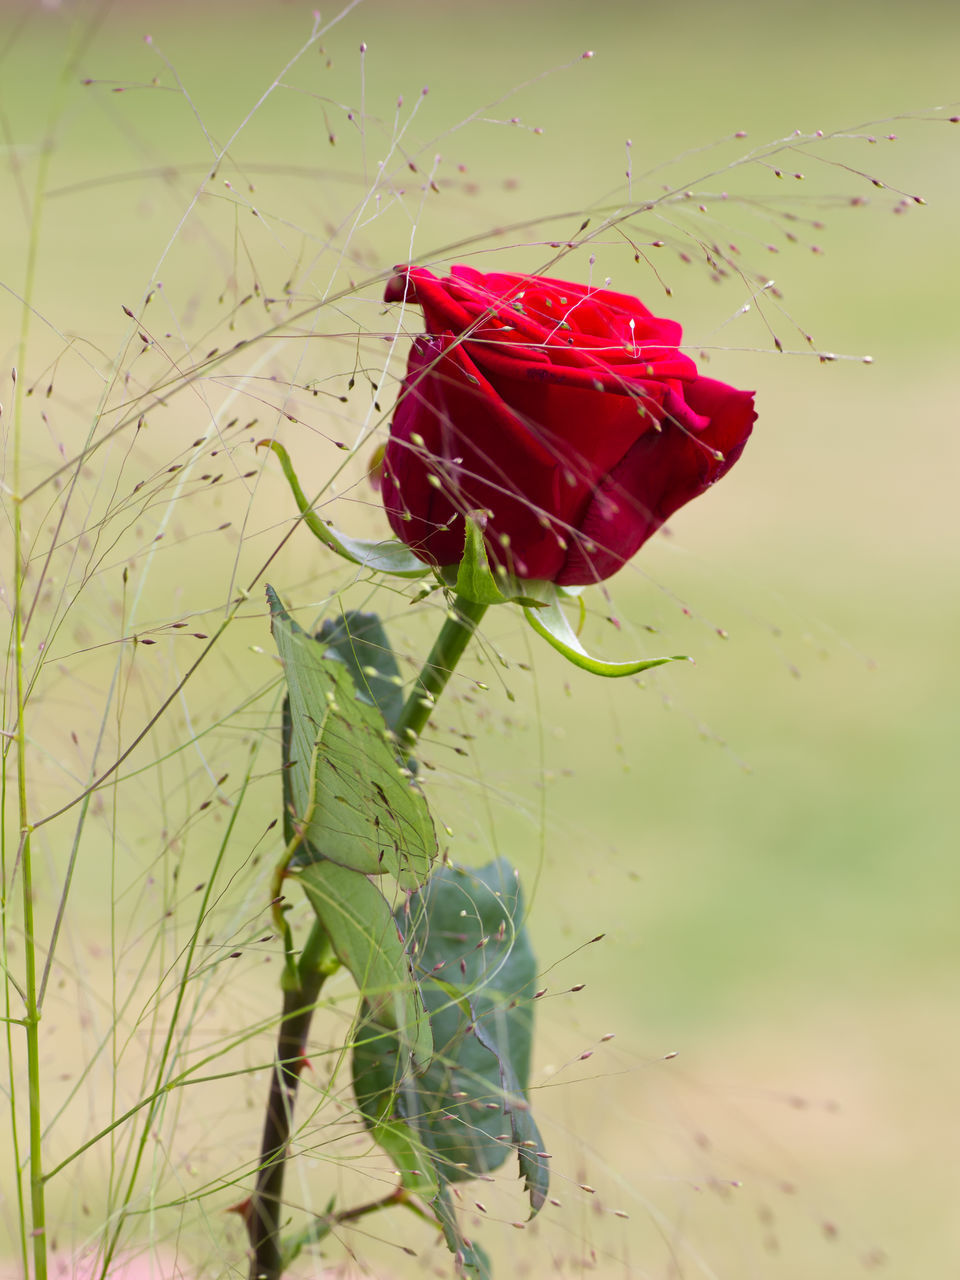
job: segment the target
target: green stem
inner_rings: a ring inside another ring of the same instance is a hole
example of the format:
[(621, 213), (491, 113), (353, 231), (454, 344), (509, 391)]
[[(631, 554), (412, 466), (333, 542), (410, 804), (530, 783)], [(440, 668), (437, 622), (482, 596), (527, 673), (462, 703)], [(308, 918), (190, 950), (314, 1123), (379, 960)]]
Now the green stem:
[(413, 746), (433, 712), (435, 704), (474, 633), (488, 606), (457, 596), (419, 676), (417, 684), (407, 700), (393, 729), (403, 747)]
[(435, 1228), (440, 1229), (440, 1225), (436, 1219), (420, 1207), (401, 1184), (391, 1192), (375, 1200), (344, 1210), (329, 1215), (330, 1223), (337, 1226), (355, 1221), (386, 1208), (398, 1206), (406, 1208), (419, 1218)]

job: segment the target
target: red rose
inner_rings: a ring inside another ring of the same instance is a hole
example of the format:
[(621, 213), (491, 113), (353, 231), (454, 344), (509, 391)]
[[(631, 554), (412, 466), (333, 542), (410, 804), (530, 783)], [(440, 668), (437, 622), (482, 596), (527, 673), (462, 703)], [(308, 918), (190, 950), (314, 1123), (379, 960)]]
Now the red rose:
[(739, 458), (755, 420), (752, 394), (700, 376), (693, 361), (679, 350), (681, 326), (655, 317), (635, 297), (541, 277), (481, 272), (456, 265), (442, 281), (423, 268), (403, 268), (387, 285), (385, 300), (414, 303), (422, 307), (426, 333), (414, 341), (390, 431), (382, 473), (383, 500), (393, 531), (422, 558), (441, 566), (457, 564), (464, 550), (464, 514), (479, 510), (487, 513), (485, 532), (489, 556), (518, 577), (578, 586), (605, 579), (617, 571), (675, 510), (713, 485)]

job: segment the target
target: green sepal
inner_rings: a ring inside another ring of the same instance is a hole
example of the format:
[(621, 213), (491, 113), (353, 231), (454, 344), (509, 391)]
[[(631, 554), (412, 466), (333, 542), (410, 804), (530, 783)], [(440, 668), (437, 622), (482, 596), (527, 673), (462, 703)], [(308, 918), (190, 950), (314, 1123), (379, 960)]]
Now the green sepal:
[[(483, 606), (512, 603), (521, 606), (530, 626), (570, 662), (582, 669), (606, 677), (627, 676), (674, 661), (691, 661), (686, 655), (680, 655), (622, 662), (612, 662), (594, 657), (585, 650), (560, 607), (561, 598), (579, 598), (581, 588), (564, 588), (548, 581), (519, 579), (505, 572), (501, 565), (492, 570), (487, 552), (484, 534), (485, 518), (481, 511), (465, 514), (465, 531), (464, 553), (459, 565), (441, 569), (438, 576), (461, 597)], [(583, 601), (579, 600), (581, 622), (585, 614)]]
[(440, 577), (460, 595), (473, 603), (487, 606), (495, 604), (516, 603), (533, 608), (540, 608), (538, 597), (529, 591), (529, 584), (511, 575), (500, 565), (495, 571), (491, 569), (484, 536), (486, 517), (480, 510), (465, 513), (464, 554), (458, 566), (450, 566), (440, 571)]
[(319, 518), (312, 508), (300, 484), (287, 451), (276, 440), (260, 440), (257, 446), (271, 449), (277, 456), (305, 525), (329, 549), (357, 566), (408, 579), (423, 577), (432, 571), (431, 567), (417, 558), (404, 543), (392, 538), (376, 541), (356, 539), (334, 529)]
[(620, 662), (611, 662), (593, 657), (581, 644), (560, 605), (561, 593), (569, 594), (552, 583), (527, 584), (539, 594), (539, 606), (535, 611), (525, 606), (524, 615), (531, 628), (575, 666), (597, 675), (611, 678), (628, 676), (675, 661), (692, 661), (686, 654)]

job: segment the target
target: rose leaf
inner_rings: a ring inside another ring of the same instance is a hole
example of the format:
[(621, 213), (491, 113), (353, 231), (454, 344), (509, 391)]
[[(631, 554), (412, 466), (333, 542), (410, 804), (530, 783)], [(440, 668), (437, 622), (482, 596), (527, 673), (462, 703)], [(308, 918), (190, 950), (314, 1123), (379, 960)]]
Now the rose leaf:
[(491, 1264), (484, 1250), (475, 1242), (464, 1237), (460, 1229), (449, 1193), (445, 1184), (441, 1184), (440, 1192), (432, 1203), (438, 1217), (448, 1249), (454, 1255), (458, 1274), (472, 1280), (491, 1280), (492, 1276)]
[(322, 859), (293, 873), (302, 886), (341, 963), (350, 971), (364, 998), (364, 1008), (376, 1017), (378, 1026), (390, 1029), (394, 1050), (404, 1062), (404, 1074), (411, 1054), (416, 1064), (427, 1064), (433, 1055), (431, 1031), (419, 993), (411, 975), (407, 953), (389, 905), (376, 883), (365, 875)]
[(404, 705), (403, 685), (398, 662), (378, 614), (346, 609), (339, 617), (325, 619), (315, 637), (323, 647), (323, 658), (334, 658), (344, 663), (356, 689), (357, 698), (378, 707), (388, 727), (392, 729)]
[(515, 873), (504, 859), (478, 870), (449, 866), (438, 869), (396, 915), (414, 960), (435, 1049), (434, 1057), (418, 1076), (403, 1075), (401, 1050), (396, 1038), (372, 1016), (362, 1023), (354, 1043), (353, 1078), (355, 1095), (366, 1120), (384, 1116), (408, 1126), (430, 1153), (441, 1184), (483, 1176), (503, 1163), (512, 1150), (517, 1154), (534, 1214), (543, 1204), (549, 1180), (547, 1158), (526, 1097), (530, 1067), (536, 964), (523, 923), (523, 902)]
[(408, 769), (399, 762), (392, 736), (378, 707), (359, 698), (345, 663), (323, 655), (323, 645), (301, 629), (286, 612), (272, 588), (267, 587), (272, 629), (287, 680), (289, 703), (285, 726), (285, 819), (291, 845), (290, 870), (325, 859), (362, 874), (392, 874), (403, 888), (414, 888), (425, 880), (438, 847), (427, 803)]

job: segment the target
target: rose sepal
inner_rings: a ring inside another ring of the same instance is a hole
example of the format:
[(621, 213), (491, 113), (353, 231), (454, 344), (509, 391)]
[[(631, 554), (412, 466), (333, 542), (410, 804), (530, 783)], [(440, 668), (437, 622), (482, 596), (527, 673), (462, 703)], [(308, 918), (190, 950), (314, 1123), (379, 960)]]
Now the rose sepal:
[(526, 584), (539, 597), (537, 610), (524, 606), (524, 615), (531, 628), (574, 665), (581, 669), (603, 677), (614, 678), (633, 675), (648, 669), (676, 661), (693, 661), (688, 655), (677, 655), (618, 662), (612, 662), (594, 657), (582, 645), (561, 607), (560, 601), (563, 597), (578, 594), (552, 583), (537, 582)]
[(438, 571), (438, 575), (445, 584), (455, 590), (457, 595), (475, 604), (486, 606), (497, 604), (515, 603), (530, 608), (541, 608), (539, 593), (531, 588), (532, 583), (518, 579), (499, 565), (495, 571), (491, 568), (484, 540), (486, 517), (481, 510), (465, 513), (464, 553), (459, 564), (445, 567)]
[(438, 571), (440, 579), (456, 591), (458, 597), (485, 608), (494, 604), (519, 604), (532, 628), (569, 661), (581, 669), (609, 678), (627, 676), (674, 661), (692, 661), (686, 654), (622, 662), (610, 662), (594, 657), (583, 647), (559, 604), (562, 599), (577, 599), (583, 621), (585, 613), (581, 587), (563, 587), (549, 581), (517, 579), (498, 566), (495, 572), (491, 567), (484, 540), (485, 515), (479, 510), (465, 514), (464, 554), (458, 566), (448, 566)]
[(360, 567), (407, 579), (414, 579), (425, 576), (432, 571), (432, 567), (422, 561), (402, 542), (393, 538), (374, 541), (354, 538), (334, 529), (320, 518), (312, 508), (300, 484), (287, 451), (278, 441), (265, 439), (258, 442), (257, 446), (271, 449), (277, 456), (305, 525), (326, 547), (343, 558)]

